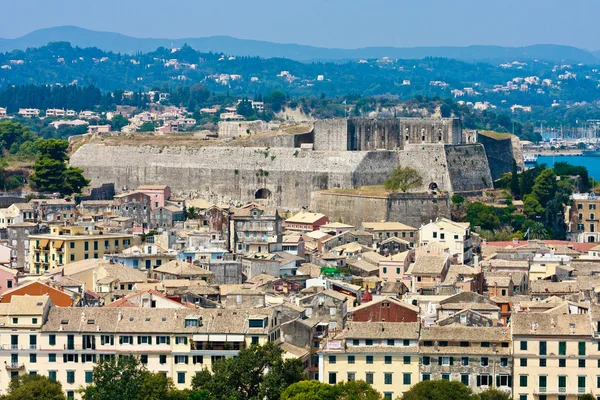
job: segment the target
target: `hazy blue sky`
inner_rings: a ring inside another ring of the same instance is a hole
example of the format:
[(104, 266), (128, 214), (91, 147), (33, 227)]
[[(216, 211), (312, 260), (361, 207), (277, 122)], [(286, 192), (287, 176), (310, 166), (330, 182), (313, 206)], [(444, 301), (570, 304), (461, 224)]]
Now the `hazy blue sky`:
[(398, 46), (493, 44), (512, 46), (545, 43), (572, 45), (593, 50), (600, 49), (600, 30), (598, 26), (600, 0), (313, 0), (121, 0), (1, 0), (3, 18), (0, 27), (0, 37), (14, 38), (39, 28), (63, 25), (75, 25), (96, 30), (114, 31), (137, 37), (164, 37), (171, 38), (225, 35), (243, 38), (329, 47)]

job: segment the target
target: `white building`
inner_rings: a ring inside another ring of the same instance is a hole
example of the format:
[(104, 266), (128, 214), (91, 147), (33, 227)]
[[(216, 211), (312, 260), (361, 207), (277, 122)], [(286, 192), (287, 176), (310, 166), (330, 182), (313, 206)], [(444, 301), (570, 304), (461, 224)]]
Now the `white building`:
[(467, 264), (473, 257), (473, 240), (469, 223), (463, 223), (455, 222), (445, 218), (440, 218), (435, 221), (423, 226), (419, 230), (419, 237), (421, 246), (425, 246), (434, 243), (438, 243), (447, 246), (450, 252), (457, 260), (458, 264)]

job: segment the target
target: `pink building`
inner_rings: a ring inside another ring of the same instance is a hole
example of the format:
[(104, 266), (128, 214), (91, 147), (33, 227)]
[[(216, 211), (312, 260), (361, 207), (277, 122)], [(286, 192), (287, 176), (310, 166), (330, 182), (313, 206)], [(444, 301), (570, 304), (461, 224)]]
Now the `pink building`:
[(137, 188), (137, 192), (141, 192), (149, 196), (151, 201), (151, 209), (154, 209), (165, 206), (165, 202), (170, 199), (171, 195), (170, 187), (166, 185), (142, 185)]
[(18, 279), (17, 276), (17, 270), (1, 266), (0, 265), (0, 295), (12, 289), (16, 288)]

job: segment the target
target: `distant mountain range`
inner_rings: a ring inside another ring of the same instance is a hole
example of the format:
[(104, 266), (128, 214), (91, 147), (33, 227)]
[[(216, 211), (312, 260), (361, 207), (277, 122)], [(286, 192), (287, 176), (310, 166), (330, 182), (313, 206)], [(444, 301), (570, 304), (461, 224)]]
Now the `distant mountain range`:
[(442, 57), (468, 61), (497, 61), (504, 62), (533, 60), (537, 59), (546, 61), (594, 64), (600, 64), (600, 51), (592, 52), (569, 46), (553, 45), (536, 45), (520, 47), (487, 46), (483, 45), (462, 47), (421, 47), (407, 48), (385, 47), (369, 47), (357, 49), (346, 49), (324, 48), (293, 44), (281, 44), (263, 41), (240, 39), (224, 36), (217, 36), (201, 38), (166, 39), (156, 38), (136, 38), (116, 33), (95, 31), (72, 26), (64, 26), (37, 30), (21, 37), (13, 39), (0, 39), (0, 52), (4, 52), (44, 46), (50, 42), (70, 42), (73, 46), (86, 47), (95, 47), (107, 51), (125, 53), (150, 52), (159, 47), (180, 47), (186, 43), (193, 48), (202, 52), (213, 52), (239, 56), (256, 56), (264, 58), (286, 58), (298, 61), (337, 61), (367, 59), (387, 57), (394, 59), (419, 59), (427, 57)]

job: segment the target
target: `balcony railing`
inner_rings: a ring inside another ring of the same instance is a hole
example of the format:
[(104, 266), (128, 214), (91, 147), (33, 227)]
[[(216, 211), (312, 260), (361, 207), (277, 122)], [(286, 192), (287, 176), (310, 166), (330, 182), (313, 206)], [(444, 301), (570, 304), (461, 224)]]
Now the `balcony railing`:
[(5, 363), (5, 368), (8, 370), (19, 370), (24, 369), (24, 364), (22, 363), (15, 362)]
[(558, 389), (559, 393), (566, 393), (566, 387), (559, 387)]
[(581, 394), (587, 393), (586, 392), (586, 388), (584, 387), (579, 387), (578, 389), (578, 393)]
[(547, 387), (539, 387), (538, 392), (541, 393), (546, 393), (547, 391)]

